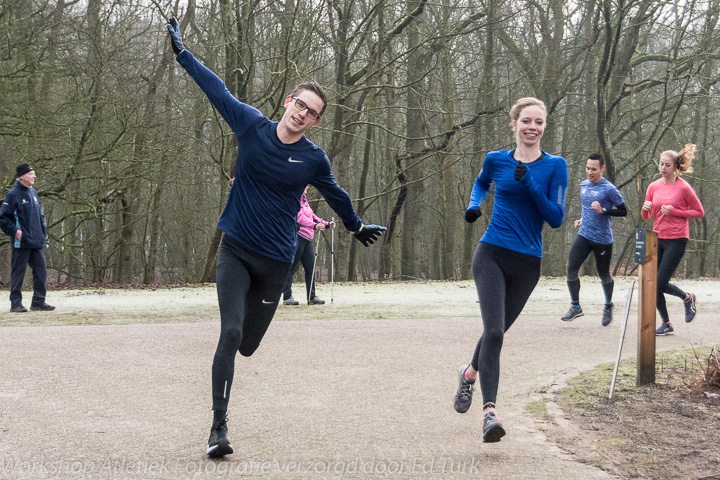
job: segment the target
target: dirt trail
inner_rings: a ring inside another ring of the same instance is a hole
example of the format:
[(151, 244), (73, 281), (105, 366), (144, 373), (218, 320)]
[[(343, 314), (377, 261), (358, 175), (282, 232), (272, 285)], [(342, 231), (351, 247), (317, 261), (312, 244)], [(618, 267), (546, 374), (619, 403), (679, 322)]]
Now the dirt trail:
[[(85, 316), (86, 323), (131, 323), (135, 318), (148, 323), (147, 306), (166, 306), (162, 318), (209, 319), (213, 322), (113, 325), (0, 327), (0, 478), (125, 478), (149, 479), (254, 477), (266, 478), (611, 478), (603, 471), (577, 462), (547, 440), (524, 407), (551, 385), (580, 370), (615, 359), (624, 287), (620, 281), (616, 294), (618, 317), (611, 327), (601, 328), (599, 303), (586, 302), (586, 316), (568, 324), (558, 320), (568, 305), (563, 282), (543, 280), (520, 319), (507, 335), (502, 360), (499, 411), (509, 434), (500, 443), (487, 445), (481, 442), (481, 412), (477, 405), (463, 416), (452, 409), (458, 365), (467, 362), (481, 329), (471, 283), (334, 285), (334, 304), (321, 307), (283, 307), (255, 357), (238, 359), (229, 414), (230, 437), (237, 452), (225, 461), (208, 461), (204, 455), (210, 420), (210, 367), (219, 329), (213, 288), (146, 291), (108, 291), (101, 295), (84, 292), (51, 292), (60, 316)], [(660, 349), (716, 344), (720, 338), (719, 282), (684, 282), (698, 297), (699, 318), (690, 325), (676, 324), (676, 336), (657, 339)], [(635, 355), (635, 316), (633, 312), (624, 356)], [(585, 296), (601, 297), (599, 284), (583, 282)], [(31, 313), (25, 323), (47, 323), (48, 318)], [(19, 322), (10, 313), (0, 315), (0, 323)], [(318, 294), (328, 298), (328, 286), (321, 286)], [(679, 300), (670, 313), (681, 312)]]

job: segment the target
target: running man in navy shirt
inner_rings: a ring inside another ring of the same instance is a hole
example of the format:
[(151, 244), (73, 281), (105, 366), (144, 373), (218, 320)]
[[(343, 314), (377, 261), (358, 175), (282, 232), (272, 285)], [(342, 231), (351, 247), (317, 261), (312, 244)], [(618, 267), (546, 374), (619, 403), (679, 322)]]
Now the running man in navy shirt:
[(567, 174), (567, 167), (564, 158), (541, 151), (540, 142), (545, 129), (546, 111), (544, 103), (536, 98), (522, 98), (515, 103), (510, 112), (511, 122), (517, 145), (513, 150), (495, 151), (488, 153), (473, 187), (469, 204), (465, 213), (465, 221), (472, 223), (481, 216), (480, 207), (494, 181), (495, 185), (494, 203), (491, 220), (473, 256), (473, 274), (479, 299), (484, 330), (476, 346), (470, 364), (461, 366), (459, 372), (459, 385), (454, 402), (455, 411), (465, 413), (471, 405), (475, 381), (479, 373), (483, 403), (483, 442), (498, 442), (506, 433), (495, 412), (500, 369), (500, 355), (505, 333), (517, 319), (540, 277), (542, 250), (542, 229), (545, 222), (555, 229), (563, 223)]
[(567, 313), (560, 318), (564, 321), (570, 321), (584, 315), (579, 301), (580, 283), (578, 272), (580, 268), (591, 252), (594, 253), (598, 274), (600, 278), (605, 296), (605, 303), (601, 324), (606, 327), (613, 322), (613, 305), (612, 300), (614, 281), (609, 271), (613, 247), (613, 234), (611, 226), (610, 217), (614, 216), (623, 217), (627, 215), (627, 210), (622, 196), (617, 188), (603, 176), (606, 167), (604, 157), (598, 154), (590, 154), (586, 164), (586, 179), (580, 183), (580, 187), (582, 210), (581, 219), (574, 222), (575, 229), (579, 227), (578, 235), (570, 251), (567, 272), (567, 282), (571, 299), (571, 306)]
[(212, 392), (214, 417), (206, 453), (212, 457), (221, 457), (234, 452), (227, 436), (227, 408), (233, 379), (236, 353), (249, 357), (256, 351), (275, 313), (296, 249), (296, 216), (300, 208), (300, 198), (307, 184), (311, 184), (320, 192), (345, 225), (366, 247), (375, 242), (386, 228), (374, 225), (364, 225), (354, 210), (349, 195), (335, 182), (327, 154), (305, 137), (305, 132), (319, 123), (327, 105), (323, 89), (314, 82), (299, 83), (284, 100), (285, 113), (279, 122), (271, 121), (253, 107), (237, 100), (228, 90), (220, 78), (194, 58), (183, 45), (178, 22), (172, 17), (167, 26), (176, 59), (203, 91), (237, 136), (239, 146), (234, 181), (224, 210), (217, 226), (225, 233), (218, 254), (216, 280), (221, 319), (221, 332), (212, 367)]

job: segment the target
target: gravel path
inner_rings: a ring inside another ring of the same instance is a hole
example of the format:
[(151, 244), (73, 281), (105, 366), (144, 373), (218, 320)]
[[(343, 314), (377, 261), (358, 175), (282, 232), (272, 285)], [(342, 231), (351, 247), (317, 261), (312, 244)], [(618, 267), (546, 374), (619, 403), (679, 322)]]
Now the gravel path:
[[(0, 478), (82, 478), (165, 479), (188, 478), (445, 478), (610, 478), (604, 471), (577, 462), (546, 439), (531, 415), (524, 412), (527, 404), (570, 375), (603, 362), (614, 361), (618, 344), (620, 304), (615, 324), (601, 328), (599, 312), (565, 324), (557, 316), (527, 314), (545, 308), (541, 290), (505, 338), (498, 409), (508, 434), (499, 444), (483, 444), (479, 404), (462, 416), (452, 410), (457, 367), (468, 360), (480, 331), (479, 317), (424, 318), (421, 297), (403, 318), (360, 320), (332, 316), (337, 304), (323, 306), (319, 320), (275, 321), (256, 355), (249, 359), (238, 357), (229, 414), (230, 437), (237, 452), (223, 461), (210, 461), (203, 455), (210, 424), (210, 370), (220, 322), (77, 326), (0, 327)], [(658, 338), (658, 349), (717, 344), (720, 338), (720, 311), (712, 296), (720, 282), (707, 282), (698, 291), (699, 318), (690, 325), (676, 325), (676, 336)], [(59, 310), (82, 309), (85, 299), (96, 301), (93, 295), (56, 294)], [(635, 355), (636, 316), (632, 314), (624, 356)], [(145, 298), (177, 295), (177, 290), (133, 292), (141, 305)], [(212, 288), (197, 293), (208, 306), (216, 300)], [(560, 314), (567, 308), (563, 302), (556, 307)], [(405, 286), (406, 298), (413, 288)]]

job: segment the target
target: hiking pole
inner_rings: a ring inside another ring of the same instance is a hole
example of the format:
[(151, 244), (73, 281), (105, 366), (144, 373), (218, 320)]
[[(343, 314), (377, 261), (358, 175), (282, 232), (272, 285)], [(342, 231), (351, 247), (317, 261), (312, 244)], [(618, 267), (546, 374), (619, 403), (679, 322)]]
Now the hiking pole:
[[(331, 228), (331, 269), (330, 273), (331, 277), (331, 304), (333, 303), (334, 297), (333, 293), (334, 287), (334, 234), (335, 228)], [(335, 221), (333, 216), (330, 221), (334, 223)]]
[(321, 230), (317, 230), (317, 239), (315, 249), (315, 253), (310, 288), (306, 293), (307, 300), (309, 305), (313, 285), (315, 281), (315, 273), (317, 261), (321, 234)]

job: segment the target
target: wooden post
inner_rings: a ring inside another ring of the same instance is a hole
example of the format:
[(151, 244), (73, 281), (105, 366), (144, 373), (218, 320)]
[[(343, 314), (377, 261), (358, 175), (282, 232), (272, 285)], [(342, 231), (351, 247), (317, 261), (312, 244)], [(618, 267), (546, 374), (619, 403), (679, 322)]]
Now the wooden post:
[[(640, 265), (639, 270), (638, 332), (637, 381), (638, 386), (651, 383), (655, 383), (656, 325), (657, 272), (657, 233), (650, 231), (645, 231), (645, 262)], [(636, 240), (638, 236), (636, 232)]]

